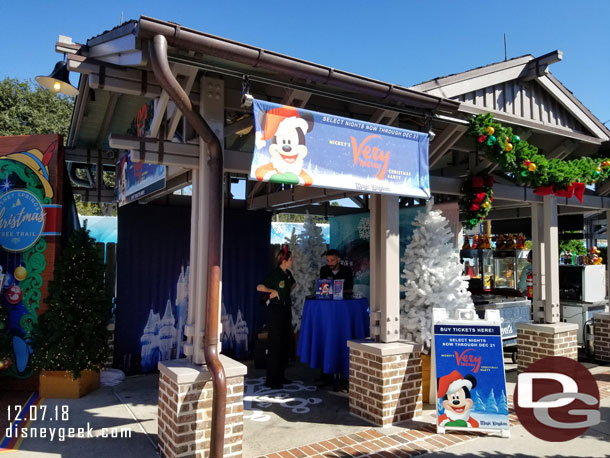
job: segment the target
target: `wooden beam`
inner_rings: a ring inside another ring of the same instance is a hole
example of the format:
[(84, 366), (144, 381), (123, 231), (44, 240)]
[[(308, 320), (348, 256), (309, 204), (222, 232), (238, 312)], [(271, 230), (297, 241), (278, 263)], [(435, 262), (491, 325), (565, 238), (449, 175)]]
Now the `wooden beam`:
[[(243, 118), (229, 125), (225, 126), (224, 132), (226, 137), (238, 134), (238, 132), (244, 131), (245, 129), (254, 127), (254, 119), (252, 115), (248, 115)], [(243, 135), (242, 133), (238, 135)]]
[(268, 209), (278, 207), (282, 207), (286, 208), (292, 206), (302, 205), (304, 203), (313, 203), (339, 199), (360, 194), (357, 192), (352, 192), (332, 189), (297, 186), (296, 187), (282, 191), (257, 196), (250, 198), (248, 208), (252, 210), (261, 209)]
[(117, 161), (116, 154), (112, 151), (107, 151), (95, 149), (81, 148), (65, 148), (64, 153), (65, 160), (69, 162), (75, 162), (91, 164), (98, 164), (98, 157), (101, 156), (103, 165), (115, 165)]
[(134, 151), (131, 159), (135, 162), (143, 162), (155, 164), (172, 165), (188, 168), (199, 168), (199, 144), (185, 144), (168, 141), (163, 141), (163, 151), (160, 152), (158, 139), (149, 137), (139, 137), (124, 135), (111, 134), (109, 138), (110, 147)]
[(102, 189), (100, 190), (92, 188), (87, 188), (73, 187), (73, 193), (81, 196), (85, 202), (99, 202), (108, 203), (116, 201), (116, 191), (113, 189)]
[(383, 109), (377, 109), (370, 118), (370, 122), (379, 124), (392, 125), (398, 117), (399, 113), (395, 111)]
[(471, 168), (468, 164), (464, 164), (450, 167), (448, 167), (441, 169), (436, 169), (435, 172), (440, 172), (443, 177), (458, 177), (462, 178), (468, 176), (469, 172), (470, 172)]
[(285, 90), (286, 92), (280, 104), (293, 106), (297, 108), (304, 108), (308, 102), (311, 96), (311, 93), (306, 91), (295, 89), (290, 88)]
[(563, 57), (563, 52), (559, 50), (556, 50), (532, 60), (524, 68), (520, 77), (523, 81), (530, 81), (541, 77), (548, 73), (548, 66), (554, 63), (561, 61)]
[(359, 208), (366, 208), (365, 206), (365, 202), (363, 198), (359, 196), (351, 196), (350, 199), (351, 200), (356, 204), (357, 204)]
[(434, 166), (442, 158), (463, 135), (466, 131), (468, 127), (455, 124), (448, 124), (443, 131), (436, 135), (434, 141), (430, 143), (429, 156), (429, 167)]
[(108, 103), (105, 110), (104, 117), (98, 132), (98, 136), (96, 142), (98, 148), (101, 148), (106, 138), (109, 127), (115, 112), (116, 106), (121, 94), (111, 93), (109, 97)]
[(598, 186), (597, 190), (597, 194), (604, 196), (610, 193), (610, 180), (608, 180)]
[(166, 180), (166, 184), (164, 189), (160, 190), (139, 200), (143, 203), (148, 203), (179, 190), (192, 184), (192, 170), (188, 170), (170, 179)]
[[(176, 64), (177, 70), (180, 74), (184, 75), (186, 79), (184, 82), (183, 86), (182, 86), (186, 94), (190, 94), (192, 90), (195, 83), (198, 72), (197, 68), (180, 64)], [(175, 109), (174, 108), (174, 112), (169, 122), (168, 129), (167, 128), (166, 138), (171, 140), (174, 136), (180, 120), (182, 116), (181, 110)]]
[(545, 155), (549, 159), (551, 158), (564, 159), (572, 153), (576, 149), (579, 144), (578, 142), (572, 139), (566, 139), (562, 142), (549, 153)]

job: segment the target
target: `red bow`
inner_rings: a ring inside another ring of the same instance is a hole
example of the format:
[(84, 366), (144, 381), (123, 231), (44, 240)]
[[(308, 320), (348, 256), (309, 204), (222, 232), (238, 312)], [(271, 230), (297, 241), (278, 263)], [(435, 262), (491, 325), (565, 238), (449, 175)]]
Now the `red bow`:
[(535, 189), (534, 193), (540, 195), (548, 195), (553, 194), (559, 197), (563, 197), (570, 198), (574, 196), (578, 199), (582, 205), (582, 201), (585, 189), (585, 183), (574, 182), (565, 188), (561, 189), (555, 189), (552, 185), (546, 186), (541, 186)]

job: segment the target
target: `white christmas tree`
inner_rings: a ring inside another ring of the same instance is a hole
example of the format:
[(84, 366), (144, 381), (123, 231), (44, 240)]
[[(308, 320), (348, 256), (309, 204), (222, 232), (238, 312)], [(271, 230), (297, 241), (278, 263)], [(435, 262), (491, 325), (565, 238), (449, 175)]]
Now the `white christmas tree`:
[(474, 390), (473, 403), (474, 401), (473, 410), (476, 411), (481, 412), (485, 412), (485, 406), (480, 395), (478, 391)]
[(446, 310), (450, 318), (455, 318), (456, 309), (472, 309), (475, 316), (473, 304), (466, 279), (463, 275), (463, 267), (459, 261), (458, 251), (453, 243), (454, 237), (448, 225), (447, 219), (443, 217), (440, 211), (432, 209), (433, 202), (429, 201), (425, 211), (418, 214), (413, 223), (415, 227), (412, 239), (405, 251), (403, 258), (404, 268), (401, 277), (407, 281), (400, 287), (405, 296), (401, 301), (401, 337), (424, 345), (424, 351), (429, 351), (432, 332), (432, 308), (441, 308)]
[(508, 405), (506, 396), (504, 390), (502, 390), (498, 404), (498, 411), (499, 413), (508, 414)]
[(305, 298), (311, 293), (308, 287), (306, 286), (308, 273), (304, 268), (305, 264), (298, 243), (298, 238), (294, 227), (290, 237), (286, 237), (286, 242), (289, 246), (293, 262), (291, 270), (296, 281), (296, 287), (291, 291), (292, 305), (292, 322), (295, 327), (295, 332), (299, 330)]
[(488, 397), (487, 402), (486, 400), (485, 410), (490, 413), (498, 413), (499, 409), (494, 395), (493, 388), (492, 388)]
[(327, 248), (322, 233), (322, 229), (316, 225), (312, 216), (307, 213), (305, 218), (302, 232), (297, 236), (294, 231), (291, 236), (287, 241), (290, 247), (293, 259), (292, 272), (296, 281), (296, 285), (291, 294), (293, 305), (292, 322), (295, 328), (295, 332), (299, 330), (305, 298), (315, 292), (315, 282), (319, 275), (320, 268), (325, 262), (323, 255)]

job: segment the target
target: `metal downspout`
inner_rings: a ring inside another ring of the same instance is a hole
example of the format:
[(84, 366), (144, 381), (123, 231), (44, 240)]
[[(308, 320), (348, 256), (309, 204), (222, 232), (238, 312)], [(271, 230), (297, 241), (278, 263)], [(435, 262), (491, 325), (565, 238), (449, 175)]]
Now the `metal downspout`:
[(189, 98), (171, 72), (167, 56), (167, 39), (162, 35), (155, 35), (149, 47), (151, 62), (154, 74), (161, 86), (168, 94), (197, 133), (207, 145), (210, 157), (208, 162), (211, 172), (207, 195), (209, 204), (208, 259), (207, 267), (208, 275), (206, 298), (207, 297), (204, 346), (204, 352), (206, 364), (212, 376), (213, 392), (210, 456), (214, 458), (223, 458), (226, 405), (226, 376), (218, 355), (218, 335), (220, 276), (222, 209), (223, 154), (220, 141), (200, 114), (194, 110)]

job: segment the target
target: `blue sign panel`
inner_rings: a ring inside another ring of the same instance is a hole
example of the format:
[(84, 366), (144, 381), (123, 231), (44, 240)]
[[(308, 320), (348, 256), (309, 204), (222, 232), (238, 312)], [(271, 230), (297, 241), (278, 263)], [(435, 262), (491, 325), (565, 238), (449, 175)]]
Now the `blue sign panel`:
[(434, 324), (434, 359), (437, 381), (437, 407), (438, 419), (437, 428), (441, 431), (445, 429), (509, 430), (508, 407), (500, 325), (485, 325), (453, 322)]
[(121, 158), (119, 171), (120, 169), (118, 192), (118, 202), (120, 206), (139, 199), (145, 196), (165, 188), (166, 168), (164, 165), (157, 165), (131, 161), (131, 152), (127, 151)]
[(261, 181), (360, 191), (364, 193), (380, 193), (425, 198), (430, 198), (428, 166), (428, 134), (382, 125), (255, 100), (254, 105), (256, 140), (250, 178)]
[(19, 252), (23, 251), (34, 245), (43, 232), (45, 221), (45, 216), (42, 205), (35, 195), (25, 190), (12, 190), (0, 196), (0, 244), (6, 251)]

